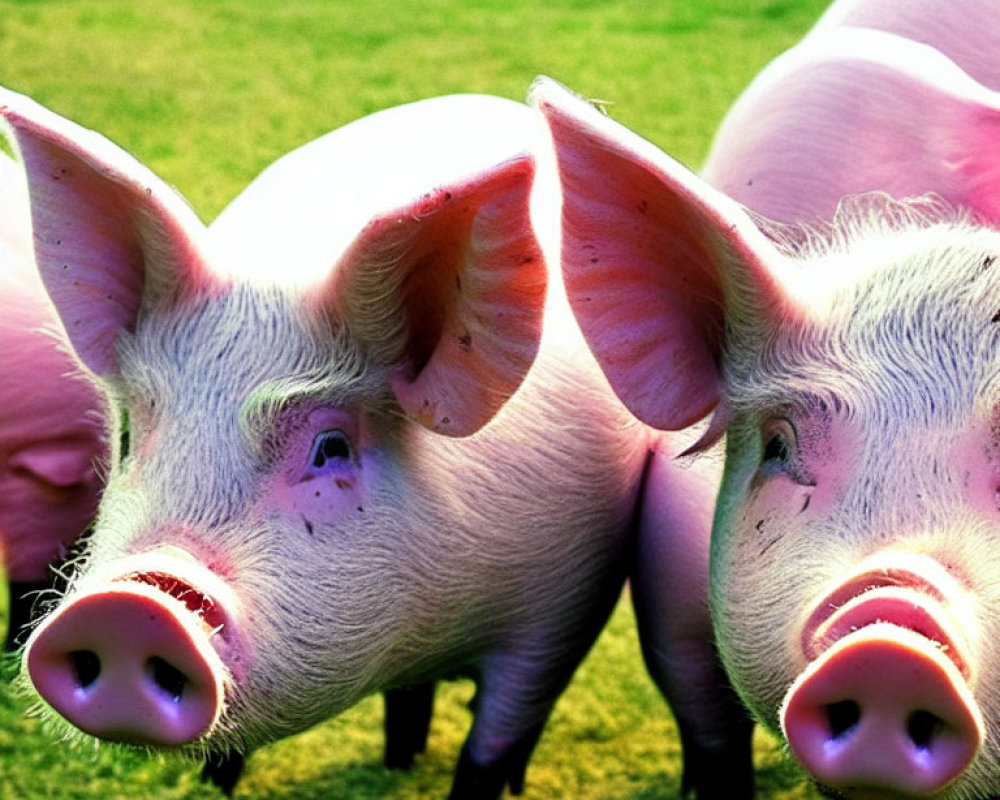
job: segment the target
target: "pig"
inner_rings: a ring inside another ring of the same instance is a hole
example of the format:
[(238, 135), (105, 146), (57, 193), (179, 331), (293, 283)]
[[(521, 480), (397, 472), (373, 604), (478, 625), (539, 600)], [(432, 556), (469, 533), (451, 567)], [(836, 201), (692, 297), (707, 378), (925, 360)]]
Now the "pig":
[(0, 291), (3, 297), (3, 313), (0, 325), (0, 559), (9, 585), (9, 608), (5, 652), (13, 652), (26, 634), (36, 596), (53, 587), (57, 575), (50, 566), (64, 558), (69, 548), (84, 533), (96, 511), (101, 484), (99, 467), (106, 459), (107, 450), (99, 396), (93, 385), (79, 374), (55, 312), (36, 272), (31, 238), (28, 196), (23, 174), (16, 163), (0, 149)]
[[(770, 222), (552, 81), (541, 80), (530, 95), (552, 130), (563, 194), (561, 260), (568, 299), (596, 358), (617, 394), (639, 419), (658, 429), (677, 431), (712, 413), (702, 449), (725, 434), (725, 467), (713, 521), (709, 596), (719, 654), (739, 696), (757, 720), (786, 739), (790, 751), (830, 797), (980, 800), (1000, 796), (1000, 702), (998, 510), (1000, 501), (997, 376), (1000, 372), (1000, 233), (977, 212), (935, 196), (899, 200), (879, 191), (840, 199), (827, 219), (818, 216), (806, 225)], [(807, 170), (802, 183), (748, 166), (745, 193), (784, 204), (790, 215), (822, 180), (801, 155), (828, 132), (804, 127), (801, 139), (775, 137), (780, 156)], [(989, 104), (982, 115), (910, 120), (911, 129), (980, 123), (983, 146), (994, 112)], [(966, 196), (990, 207), (989, 180)], [(927, 169), (932, 159), (915, 149), (914, 170)], [(819, 121), (852, 119), (829, 107)], [(784, 121), (763, 117), (760, 124), (781, 132)], [(799, 108), (788, 106), (788, 125), (799, 125)], [(740, 154), (734, 154), (729, 174), (738, 174)], [(969, 155), (990, 169), (983, 152)], [(756, 194), (758, 179), (771, 189)]]
[(888, 0), (835, 0), (809, 33), (810, 40), (818, 40), (836, 28), (850, 26), (871, 29), (896, 34), (905, 39), (929, 45), (949, 57), (969, 76), (994, 90), (1000, 90), (1000, 63), (994, 56), (997, 38), (995, 17), (996, 5), (990, 0), (951, 0), (947, 4), (932, 0), (909, 0), (905, 4)]
[[(1000, 127), (1000, 94), (973, 78), (945, 53), (929, 45), (880, 30), (832, 25), (819, 28), (764, 69), (731, 107), (718, 130), (700, 175), (713, 185), (771, 221), (807, 223), (831, 219), (842, 197), (879, 190), (900, 199), (934, 192), (951, 203), (971, 209), (986, 219), (1000, 220), (1000, 162), (995, 157), (995, 143)], [(995, 45), (1000, 45), (1000, 30), (984, 21)], [(899, 4), (902, 13), (910, 4)]]
[[(180, 197), (119, 147), (6, 89), (0, 107), (28, 175), (39, 271), (81, 363), (108, 401), (113, 432), (129, 421), (130, 452), (114, 452), (95, 528), (66, 593), (26, 643), (26, 678), (55, 712), (85, 733), (116, 741), (196, 753), (245, 752), (312, 726), (373, 692), (467, 673), (476, 680), (475, 717), (455, 770), (451, 798), (491, 798), (522, 790), (527, 762), (553, 704), (619, 597), (632, 551), (641, 481), (651, 454), (671, 451), (673, 439), (639, 423), (617, 399), (592, 357), (546, 264), (554, 233), (555, 183), (540, 116), (522, 103), (471, 94), (423, 101), (360, 119), (285, 156), (266, 170), (206, 229)], [(679, 694), (712, 695), (717, 667), (679, 651), (673, 666)], [(723, 725), (694, 716), (687, 742), (713, 744)], [(666, 459), (656, 468), (698, 485)], [(675, 524), (703, 524), (678, 506)], [(688, 760), (712, 767), (709, 751)]]

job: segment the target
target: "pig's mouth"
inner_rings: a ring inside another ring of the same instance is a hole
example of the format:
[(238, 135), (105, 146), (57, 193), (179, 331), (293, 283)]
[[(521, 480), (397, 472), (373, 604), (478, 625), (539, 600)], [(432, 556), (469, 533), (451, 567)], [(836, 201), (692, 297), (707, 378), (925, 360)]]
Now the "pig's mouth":
[(181, 602), (201, 621), (206, 633), (210, 636), (220, 634), (225, 638), (226, 615), (221, 606), (211, 597), (176, 576), (162, 572), (135, 572), (123, 576), (116, 581), (138, 583), (151, 586)]
[(940, 588), (925, 577), (911, 570), (887, 568), (864, 572), (837, 587), (818, 604), (803, 629), (802, 644), (804, 655), (811, 662), (841, 639), (873, 624), (888, 623), (920, 634), (951, 660), (964, 678), (969, 681), (971, 669), (963, 654), (964, 649), (946, 610), (947, 598)]

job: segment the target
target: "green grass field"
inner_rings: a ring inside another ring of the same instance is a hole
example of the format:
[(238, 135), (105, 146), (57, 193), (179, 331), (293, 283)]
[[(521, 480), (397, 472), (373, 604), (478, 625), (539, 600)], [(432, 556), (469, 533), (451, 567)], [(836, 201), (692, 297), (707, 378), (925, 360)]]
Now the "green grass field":
[[(31, 95), (60, 113), (108, 135), (180, 189), (207, 222), (261, 169), (284, 152), (360, 115), (423, 97), (454, 92), (485, 92), (521, 99), (536, 74), (549, 74), (589, 97), (610, 101), (609, 112), (691, 166), (698, 166), (726, 107), (764, 63), (796, 40), (821, 12), (825, 0), (663, 0), (655, 2), (433, 0), (416, 4), (380, 0), (243, 0), (110, 0), (101, 3), (58, 0), (0, 0), (0, 84)], [(669, 800), (679, 795), (680, 749), (669, 713), (641, 666), (631, 610), (625, 602), (559, 704), (531, 763), (526, 797), (586, 800)], [(444, 797), (467, 724), (471, 684), (457, 682), (440, 691), (429, 749), (409, 774), (390, 773), (381, 767), (381, 706), (378, 697), (305, 734), (272, 745), (253, 755), (236, 797), (257, 800), (336, 798), (402, 800)], [(91, 743), (61, 744), (36, 719), (25, 717), (25, 704), (0, 685), (0, 800), (196, 800), (221, 796), (198, 782), (198, 766), (164, 757), (151, 758)], [(773, 800), (816, 798), (766, 735), (759, 735), (759, 797)]]

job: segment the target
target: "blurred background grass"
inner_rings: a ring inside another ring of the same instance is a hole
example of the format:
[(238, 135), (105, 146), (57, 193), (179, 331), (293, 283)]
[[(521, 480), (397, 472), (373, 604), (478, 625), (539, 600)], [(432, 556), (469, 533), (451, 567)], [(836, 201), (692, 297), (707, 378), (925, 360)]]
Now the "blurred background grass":
[[(609, 113), (694, 168), (700, 164), (723, 112), (761, 66), (799, 38), (821, 12), (826, 0), (547, 0), (433, 0), (405, 3), (392, 0), (105, 0), (0, 0), (0, 82), (115, 140), (180, 190), (207, 222), (268, 163), (289, 150), (361, 115), (428, 96), (457, 92), (485, 92), (522, 100), (535, 75), (549, 74), (586, 96), (609, 102)], [(529, 769), (526, 797), (586, 800), (671, 800), (679, 796), (680, 752), (672, 719), (641, 665), (631, 610), (624, 602), (556, 709)], [(236, 797), (254, 800), (333, 798), (404, 800), (444, 797), (469, 718), (470, 683), (455, 683), (440, 690), (429, 748), (409, 774), (391, 773), (381, 767), (381, 701), (374, 697), (333, 721), (253, 755)], [(0, 686), (0, 800), (126, 800), (198, 800), (221, 796), (198, 782), (198, 766), (160, 756), (151, 758), (91, 743), (57, 743), (6, 686)], [(759, 797), (771, 800), (805, 800), (816, 797), (766, 734), (758, 734)]]

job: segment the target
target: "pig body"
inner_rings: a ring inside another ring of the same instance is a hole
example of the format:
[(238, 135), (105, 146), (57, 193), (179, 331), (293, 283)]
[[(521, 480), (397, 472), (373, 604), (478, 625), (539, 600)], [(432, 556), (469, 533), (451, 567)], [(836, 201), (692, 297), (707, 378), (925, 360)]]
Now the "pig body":
[[(775, 221), (806, 224), (831, 219), (842, 197), (879, 190), (901, 199), (933, 192), (953, 204), (969, 208), (988, 219), (1000, 219), (1000, 170), (993, 145), (1000, 130), (1000, 94), (969, 76), (945, 53), (926, 44), (878, 29), (832, 26), (819, 28), (798, 45), (771, 62), (738, 99), (721, 124), (701, 174), (705, 179), (758, 214)], [(997, 43), (1000, 37), (988, 24), (983, 26)]]
[[(310, 144), (270, 168), (206, 231), (171, 191), (116, 147), (18, 96), (4, 94), (2, 104), (30, 179), (40, 270), (77, 353), (131, 430), (130, 453), (115, 456), (92, 542), (64, 600), (30, 640), (25, 657), (31, 680), (54, 708), (86, 732), (116, 740), (206, 750), (248, 749), (302, 730), (374, 692), (465, 672), (478, 681), (474, 722), (456, 773), (453, 797), (493, 797), (522, 785), (525, 765), (553, 703), (596, 636), (618, 597), (626, 570), (639, 481), (653, 439), (610, 393), (557, 292), (551, 294), (536, 358), (546, 284), (545, 261), (528, 219), (536, 117), (521, 105), (486, 97), (445, 98), (376, 115)], [(111, 618), (132, 620), (131, 642), (101, 633)]]
[(0, 281), (3, 297), (3, 321), (0, 327), (0, 495), (0, 554), (10, 587), (10, 607), (6, 650), (12, 649), (28, 621), (36, 592), (52, 585), (51, 565), (64, 556), (68, 547), (86, 530), (96, 511), (101, 484), (96, 465), (106, 458), (102, 404), (99, 394), (83, 376), (71, 356), (63, 332), (35, 268), (27, 192), (23, 174), (14, 161), (0, 151)]
[(848, 26), (887, 32), (911, 41), (928, 45), (950, 58), (968, 75), (991, 89), (1000, 89), (1000, 66), (991, 55), (996, 46), (996, 28), (993, 18), (996, 9), (991, 0), (957, 0), (944, 4), (928, 0), (912, 0), (906, 3), (896, 3), (891, 0), (835, 0), (810, 32), (810, 39), (818, 40), (828, 35), (833, 29)]
[[(787, 737), (791, 750), (828, 794), (844, 798), (921, 797), (986, 800), (1000, 793), (997, 625), (997, 399), (1000, 236), (987, 222), (992, 204), (987, 134), (995, 115), (992, 95), (947, 61), (947, 84), (975, 88), (952, 100), (967, 116), (890, 117), (894, 128), (863, 127), (875, 117), (852, 118), (831, 105), (813, 113), (813, 131), (792, 97), (763, 90), (738, 110), (752, 148), (741, 151), (737, 127), (721, 133), (734, 150), (716, 145), (707, 172), (745, 203), (787, 222), (809, 218), (808, 227), (772, 224), (746, 210), (658, 150), (554, 85), (542, 82), (533, 95), (553, 130), (564, 194), (562, 261), (570, 303), (613, 388), (639, 418), (660, 429), (678, 429), (715, 409), (711, 432), (726, 432), (726, 464), (712, 531), (711, 600), (718, 645), (728, 674), (755, 718)], [(901, 195), (931, 191), (950, 199), (895, 200), (883, 193), (841, 198), (879, 186), (857, 186), (850, 151), (824, 148), (839, 119), (841, 141), (884, 143), (907, 181), (917, 174), (934, 180), (880, 187)], [(943, 97), (942, 84), (913, 78), (923, 67), (902, 65), (889, 82), (901, 102)], [(837, 30), (829, 40), (869, 43), (855, 57), (865, 75), (873, 44), (909, 47), (888, 33)], [(930, 127), (952, 148), (945, 160), (937, 149), (913, 146)], [(855, 95), (892, 96), (874, 82), (854, 85)], [(843, 78), (845, 61), (833, 59), (833, 74)]]

